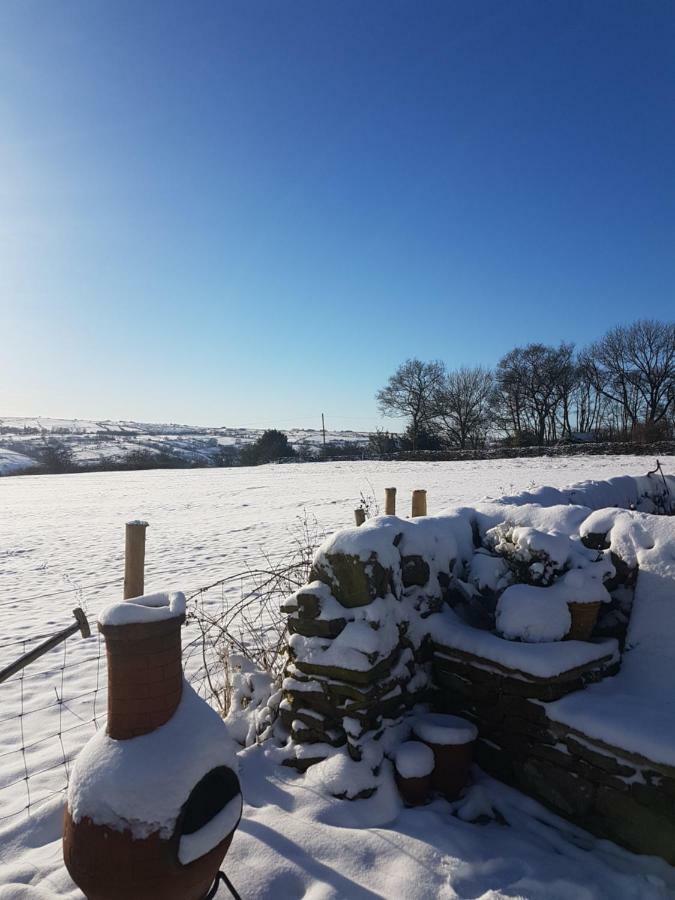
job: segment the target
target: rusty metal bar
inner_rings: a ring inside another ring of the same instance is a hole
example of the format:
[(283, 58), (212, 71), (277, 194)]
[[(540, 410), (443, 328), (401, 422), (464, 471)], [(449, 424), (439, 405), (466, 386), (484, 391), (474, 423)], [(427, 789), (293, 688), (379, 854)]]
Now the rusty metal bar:
[(80, 607), (72, 611), (76, 621), (22, 656), (16, 661), (0, 671), (0, 684), (29, 664), (37, 659), (72, 635), (79, 631), (84, 638), (89, 637), (91, 633), (87, 617)]

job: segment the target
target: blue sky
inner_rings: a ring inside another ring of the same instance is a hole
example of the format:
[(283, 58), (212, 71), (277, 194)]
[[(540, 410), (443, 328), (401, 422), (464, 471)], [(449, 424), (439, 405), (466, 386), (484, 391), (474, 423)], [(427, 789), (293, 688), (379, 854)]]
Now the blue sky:
[(644, 316), (673, 319), (675, 275), (675, 6), (669, 1), (456, 2), (279, 0), (228, 2), (2, 0), (0, 18), (0, 414), (108, 418), (258, 426), (317, 426), (324, 410), (330, 427), (365, 429), (378, 424), (374, 392), (407, 356), (443, 359), (450, 366), (493, 362), (513, 346), (531, 341), (585, 343), (613, 324)]

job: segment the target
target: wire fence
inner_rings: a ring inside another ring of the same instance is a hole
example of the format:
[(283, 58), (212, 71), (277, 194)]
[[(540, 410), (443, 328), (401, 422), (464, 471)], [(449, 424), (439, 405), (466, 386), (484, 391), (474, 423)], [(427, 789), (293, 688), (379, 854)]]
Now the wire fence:
[[(107, 701), (107, 681), (104, 649), (98, 634), (86, 639), (68, 636), (59, 646), (49, 651), (34, 664), (19, 671), (0, 686), (0, 827), (17, 816), (31, 813), (44, 803), (66, 790), (72, 762), (83, 744), (105, 721)], [(0, 646), (5, 658), (12, 648), (18, 658), (52, 635), (40, 634), (16, 641), (6, 642)]]
[[(97, 632), (86, 638), (74, 634), (0, 684), (0, 829), (16, 817), (29, 815), (51, 799), (65, 793), (74, 759), (88, 739), (100, 728), (104, 728), (107, 714), (107, 672), (105, 643)], [(210, 665), (214, 664), (210, 648), (202, 646), (201, 635), (185, 631), (184, 666), (186, 678), (198, 693), (211, 703)], [(5, 663), (11, 663), (33, 650), (42, 642), (53, 637), (54, 633), (41, 633), (27, 637), (0, 642), (0, 659)]]
[[(50, 800), (65, 793), (74, 759), (88, 739), (105, 725), (107, 713), (107, 670), (105, 644), (95, 628), (90, 636), (70, 635), (0, 683), (0, 829), (17, 817), (30, 815)], [(290, 549), (277, 556), (264, 555), (257, 568), (246, 567), (210, 584), (187, 591), (188, 615), (183, 635), (183, 668), (186, 679), (197, 693), (224, 715), (228, 707), (228, 657), (233, 653), (245, 656), (255, 665), (276, 676), (280, 670), (285, 642), (285, 617), (280, 614), (279, 602), (306, 581), (313, 552), (322, 536), (315, 521), (305, 517), (295, 532)], [(84, 585), (73, 585), (26, 599), (52, 601), (48, 606), (61, 609), (75, 601), (87, 611), (87, 597), (96, 609), (120, 595), (120, 578)], [(10, 636), (0, 642), (0, 663), (6, 667), (58, 634), (62, 625), (49, 632)]]

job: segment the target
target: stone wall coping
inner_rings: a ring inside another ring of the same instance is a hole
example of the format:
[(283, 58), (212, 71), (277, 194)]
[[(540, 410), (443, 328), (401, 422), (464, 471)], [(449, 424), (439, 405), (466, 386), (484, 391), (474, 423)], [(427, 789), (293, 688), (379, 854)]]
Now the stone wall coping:
[[(552, 675), (538, 675), (520, 668), (507, 666), (502, 663), (488, 657), (484, 657), (455, 647), (448, 647), (434, 641), (434, 655), (439, 658), (444, 658), (472, 665), (487, 671), (493, 672), (529, 683), (540, 685), (556, 682), (571, 681), (588, 672), (595, 671), (599, 667), (610, 664), (616, 660), (615, 646), (616, 642), (612, 640), (597, 644), (597, 655), (584, 664), (571, 667)], [(524, 644), (521, 647), (537, 646)]]
[(591, 736), (563, 722), (550, 719), (549, 708), (552, 704), (544, 702), (540, 703), (546, 711), (548, 720), (547, 724), (550, 730), (554, 735), (563, 739), (567, 736), (572, 737), (584, 743), (591, 749), (603, 755), (624, 760), (640, 768), (650, 769), (666, 777), (675, 781), (675, 767), (648, 758), (642, 755), (608, 743), (600, 739)]

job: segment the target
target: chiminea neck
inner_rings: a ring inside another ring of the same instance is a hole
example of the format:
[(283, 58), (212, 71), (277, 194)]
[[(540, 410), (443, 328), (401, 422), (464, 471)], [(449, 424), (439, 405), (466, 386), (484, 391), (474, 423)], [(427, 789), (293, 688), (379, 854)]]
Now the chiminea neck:
[(181, 626), (186, 616), (180, 615), (159, 621), (114, 625), (98, 625), (106, 640), (108, 675), (108, 709), (107, 732), (111, 738), (122, 740), (146, 734), (166, 723), (174, 713), (181, 699), (183, 679), (181, 656)]

